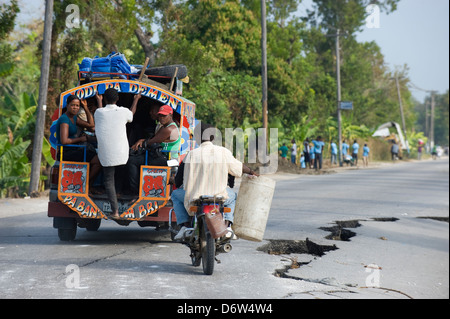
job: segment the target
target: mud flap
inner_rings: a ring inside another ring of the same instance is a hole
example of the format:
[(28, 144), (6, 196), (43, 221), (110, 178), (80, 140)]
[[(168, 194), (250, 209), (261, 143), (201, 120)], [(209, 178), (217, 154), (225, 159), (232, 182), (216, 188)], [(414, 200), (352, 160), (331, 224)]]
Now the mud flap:
[[(106, 215), (89, 196), (89, 184), (88, 180), (89, 172), (89, 163), (69, 162), (61, 161), (58, 189), (58, 199), (65, 205), (78, 214), (80, 218), (99, 219), (108, 219)], [(140, 176), (139, 199), (120, 215), (120, 219), (130, 221), (137, 221), (156, 213), (158, 210), (166, 205), (170, 197), (170, 187), (168, 183), (170, 175), (170, 167), (146, 166), (141, 166)]]
[(140, 177), (139, 198), (131, 207), (120, 215), (120, 219), (133, 220), (140, 220), (157, 212), (158, 210), (166, 205), (170, 197), (170, 187), (168, 183), (170, 175), (170, 167), (150, 166), (141, 166)]
[(58, 199), (72, 210), (78, 213), (81, 218), (107, 219), (107, 218), (94, 202), (89, 197), (89, 163), (83, 162), (67, 162), (61, 161), (60, 166), (60, 171), (58, 187)]

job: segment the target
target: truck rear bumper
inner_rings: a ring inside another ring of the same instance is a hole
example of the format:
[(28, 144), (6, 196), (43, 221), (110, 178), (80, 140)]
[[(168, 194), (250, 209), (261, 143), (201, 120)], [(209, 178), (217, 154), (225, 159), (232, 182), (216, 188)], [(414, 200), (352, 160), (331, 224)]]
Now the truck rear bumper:
[[(78, 214), (72, 210), (67, 206), (60, 202), (48, 202), (48, 217), (52, 217), (75, 218), (81, 218)], [(149, 216), (144, 217), (141, 221), (167, 222), (169, 222), (169, 213), (172, 207), (162, 207), (156, 212)], [(174, 212), (172, 215), (172, 222), (176, 222), (176, 218)], [(88, 219), (90, 218), (85, 218)]]

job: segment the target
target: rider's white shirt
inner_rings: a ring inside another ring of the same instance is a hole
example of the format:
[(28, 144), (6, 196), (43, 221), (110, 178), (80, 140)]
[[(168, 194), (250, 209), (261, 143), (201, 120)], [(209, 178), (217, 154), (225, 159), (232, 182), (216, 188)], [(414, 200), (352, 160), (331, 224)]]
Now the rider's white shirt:
[(222, 196), (227, 200), (228, 194), (226, 190), (228, 181), (228, 174), (238, 177), (242, 177), (242, 169), (243, 165), (240, 161), (233, 157), (232, 153), (226, 148), (214, 145), (212, 142), (203, 142), (200, 147), (189, 152), (184, 160), (185, 164), (183, 179), (184, 188), (186, 192), (184, 203), (188, 213), (191, 201), (198, 199), (201, 195)]

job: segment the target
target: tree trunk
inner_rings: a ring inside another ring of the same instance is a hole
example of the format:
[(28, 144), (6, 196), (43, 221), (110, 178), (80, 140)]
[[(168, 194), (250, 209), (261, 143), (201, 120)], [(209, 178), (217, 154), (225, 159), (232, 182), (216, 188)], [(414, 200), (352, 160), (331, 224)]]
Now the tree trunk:
[(149, 58), (150, 60), (149, 65), (154, 65), (155, 60), (156, 56), (156, 53), (152, 44), (150, 41), (150, 36), (149, 34), (145, 34), (140, 25), (138, 25), (138, 26), (134, 31), (135, 34), (145, 53), (145, 56)]

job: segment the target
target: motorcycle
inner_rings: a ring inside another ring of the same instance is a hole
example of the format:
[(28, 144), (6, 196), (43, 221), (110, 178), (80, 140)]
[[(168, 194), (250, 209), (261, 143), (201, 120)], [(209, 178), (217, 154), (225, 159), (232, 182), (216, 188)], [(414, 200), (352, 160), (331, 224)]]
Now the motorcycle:
[[(223, 206), (224, 200), (222, 196), (202, 196), (190, 207), (190, 211), (194, 212), (193, 225), (191, 229), (186, 233), (181, 242), (190, 248), (190, 254), (192, 265), (198, 267), (202, 263), (204, 275), (213, 275), (215, 261), (220, 262), (216, 257), (219, 253), (229, 253), (232, 249), (230, 242), (232, 236), (226, 226), (224, 221), (223, 214), (231, 211), (231, 209)], [(177, 232), (171, 225), (169, 229), (175, 235)], [(170, 212), (169, 220), (170, 220), (173, 209)]]

